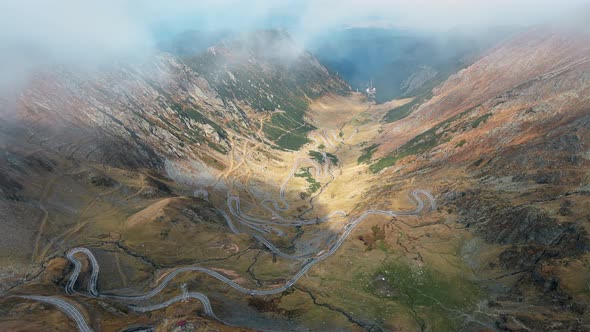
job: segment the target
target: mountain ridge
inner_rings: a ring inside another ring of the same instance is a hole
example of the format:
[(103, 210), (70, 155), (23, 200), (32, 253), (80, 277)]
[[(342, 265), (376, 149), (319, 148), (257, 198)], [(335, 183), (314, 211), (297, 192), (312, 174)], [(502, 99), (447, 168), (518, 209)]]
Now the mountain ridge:
[[(528, 30), (495, 46), (427, 93), (381, 104), (367, 100), (278, 30), (226, 40), (200, 53), (181, 57), (163, 53), (149, 62), (89, 73), (63, 67), (40, 72), (19, 97), (16, 111), (0, 124), (0, 204), (6, 237), (0, 241), (3, 267), (0, 327), (13, 328), (15, 320), (31, 330), (43, 325), (74, 327), (73, 322), (19, 296), (45, 294), (77, 303), (87, 323), (100, 330), (119, 331), (138, 326), (172, 330), (177, 321), (195, 328), (252, 329), (456, 330), (583, 330), (588, 323), (590, 247), (587, 204), (590, 139), (590, 46), (587, 33), (546, 27)], [(88, 251), (78, 272), (68, 253), (73, 248)], [(92, 270), (92, 256), (101, 265), (98, 278)], [(130, 307), (124, 302), (135, 295), (143, 299)], [(405, 107), (404, 115), (391, 119), (390, 112)], [(90, 296), (63, 293), (72, 289)], [(186, 295), (185, 302), (167, 303)], [(91, 298), (92, 290), (106, 297)], [(127, 300), (109, 298), (114, 293)]]

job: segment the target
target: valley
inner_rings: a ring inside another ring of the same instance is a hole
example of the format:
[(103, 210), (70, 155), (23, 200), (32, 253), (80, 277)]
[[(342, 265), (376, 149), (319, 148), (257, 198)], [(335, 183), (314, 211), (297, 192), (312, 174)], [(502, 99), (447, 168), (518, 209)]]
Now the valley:
[(588, 221), (590, 62), (589, 34), (561, 26), (527, 30), (502, 41), (430, 90), (379, 103), (353, 90), (343, 78), (329, 71), (310, 53), (297, 47), (285, 32), (272, 30), (245, 34), (221, 42), (197, 54), (159, 53), (144, 63), (122, 64), (96, 70), (57, 66), (39, 71), (19, 94), (2, 101), (0, 129), (0, 215), (3, 221), (0, 247), (0, 331), (107, 331), (276, 330), (312, 331), (584, 331), (590, 324), (586, 308), (590, 300)]
[[(66, 293), (75, 297), (130, 303), (131, 312), (146, 312), (156, 310), (166, 310), (169, 305), (192, 298), (200, 300), (205, 314), (229, 325), (242, 325), (232, 322), (231, 311), (238, 309), (220, 308), (225, 316), (216, 315), (206, 291), (199, 292), (189, 291), (179, 292), (176, 285), (193, 285), (196, 271), (218, 279), (205, 282), (205, 289), (225, 289), (224, 284), (250, 296), (272, 296), (277, 293), (282, 298), (294, 285), (307, 284), (309, 271), (318, 263), (324, 275), (327, 268), (321, 268), (323, 261), (335, 261), (331, 256), (348, 247), (347, 243), (359, 229), (369, 229), (363, 223), (382, 224), (384, 220), (394, 221), (398, 218), (422, 217), (425, 208), (436, 210), (435, 199), (426, 191), (408, 189), (392, 196), (392, 204), (398, 211), (388, 211), (385, 206), (361, 208), (363, 188), (359, 188), (358, 172), (367, 166), (357, 164), (359, 141), (377, 133), (379, 123), (367, 122), (358, 126), (358, 118), (370, 118), (381, 111), (378, 106), (366, 104), (357, 96), (352, 98), (328, 97), (317, 102), (323, 117), (337, 111), (341, 123), (335, 123), (327, 116), (327, 127), (320, 118), (311, 120), (318, 129), (310, 135), (313, 140), (307, 147), (297, 152), (283, 152), (280, 159), (293, 162), (292, 167), (281, 162), (267, 163), (262, 168), (255, 156), (268, 149), (260, 144), (256, 145), (244, 139), (241, 146), (236, 139), (229, 154), (232, 158), (226, 172), (210, 177), (209, 184), (193, 189), (197, 198), (157, 199), (146, 208), (130, 217), (123, 227), (96, 221), (92, 224), (104, 234), (118, 234), (119, 240), (103, 238), (102, 244), (87, 244), (79, 249), (67, 249), (67, 258), (76, 267), (64, 281)], [(169, 209), (176, 204), (183, 206), (189, 204), (222, 206), (226, 208), (216, 210), (219, 232), (225, 232), (221, 238), (209, 229), (203, 240), (182, 240), (182, 235), (167, 230), (165, 237), (155, 234), (162, 226), (149, 224), (165, 222), (172, 215), (158, 211)], [(109, 291), (98, 291), (108, 285), (127, 284), (131, 293), (138, 293), (127, 279), (128, 272), (104, 274), (101, 265), (107, 264), (107, 271), (112, 269), (111, 249), (96, 258), (92, 252), (114, 246), (126, 249), (122, 252), (114, 252), (119, 269), (132, 269), (134, 256), (155, 266), (156, 287), (143, 295), (114, 295)], [(114, 187), (100, 193), (98, 199), (90, 201), (79, 213), (91, 213), (98, 201), (107, 200), (123, 186), (111, 170), (111, 176), (102, 181)], [(88, 238), (94, 231), (84, 228), (88, 221), (73, 225), (66, 234), (78, 239)], [(309, 177), (321, 185), (318, 191), (304, 195), (310, 182), (297, 179), (298, 170), (311, 170)], [(137, 200), (146, 189), (146, 177), (139, 175), (136, 190), (130, 190), (125, 200)], [(189, 262), (181, 258), (185, 256), (199, 257), (204, 266), (174, 266), (174, 262)], [(313, 302), (308, 289), (288, 296), (291, 301)], [(222, 242), (219, 248), (190, 250), (190, 241), (197, 244)], [(305, 157), (309, 151), (322, 151), (317, 158)], [(228, 258), (217, 258), (220, 250), (229, 254)], [(229, 270), (223, 266), (230, 261), (233, 268)], [(83, 252), (82, 260), (75, 252)], [(70, 172), (77, 176), (84, 171)], [(276, 183), (262, 187), (261, 183)], [(122, 260), (121, 255), (133, 255)], [(30, 300), (38, 295), (27, 295)], [(61, 307), (66, 313), (72, 310)], [(172, 238), (177, 244), (169, 244)], [(319, 306), (319, 312), (327, 310)], [(400, 198), (403, 203), (394, 202)]]

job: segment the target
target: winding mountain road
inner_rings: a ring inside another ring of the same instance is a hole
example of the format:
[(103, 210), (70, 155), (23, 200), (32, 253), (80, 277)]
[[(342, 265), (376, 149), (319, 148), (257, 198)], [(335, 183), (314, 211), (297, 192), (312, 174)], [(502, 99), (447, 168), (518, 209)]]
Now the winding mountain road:
[(96, 288), (97, 284), (99, 269), (99, 265), (96, 259), (92, 253), (89, 249), (85, 248), (78, 247), (69, 250), (66, 255), (67, 259), (74, 264), (74, 270), (65, 288), (66, 293), (71, 294), (75, 294), (74, 286), (81, 271), (82, 263), (73, 256), (77, 253), (81, 253), (85, 254), (88, 258), (91, 264), (91, 277), (88, 283), (88, 292), (93, 296), (98, 296), (99, 294)]
[[(75, 269), (68, 283), (68, 287), (75, 284), (80, 271), (81, 262), (75, 257), (73, 253), (84, 253), (90, 261), (93, 268), (88, 287), (90, 291), (94, 290), (96, 294), (91, 294), (99, 297), (134, 302), (147, 300), (157, 295), (179, 274), (190, 272), (198, 272), (206, 274), (245, 294), (256, 296), (262, 296), (280, 293), (290, 288), (310, 269), (318, 263), (329, 257), (336, 252), (351, 233), (363, 220), (372, 215), (401, 216), (414, 215), (418, 214), (423, 210), (425, 205), (419, 194), (422, 194), (430, 200), (431, 210), (436, 207), (434, 199), (430, 193), (422, 190), (416, 190), (411, 193), (418, 204), (415, 210), (398, 212), (381, 210), (367, 210), (357, 218), (353, 218), (338, 231), (342, 233), (323, 249), (318, 251), (312, 258), (312, 253), (296, 256), (283, 253), (268, 241), (260, 236), (254, 236), (260, 241), (266, 245), (272, 252), (282, 257), (293, 259), (305, 259), (302, 267), (291, 279), (281, 286), (267, 289), (250, 289), (239, 284), (216, 271), (201, 266), (189, 266), (177, 268), (167, 274), (155, 288), (145, 294), (133, 295), (100, 294), (96, 291), (98, 275), (98, 264), (92, 252), (86, 248), (75, 248), (69, 251), (67, 257), (74, 265)], [(131, 306), (134, 311), (151, 311), (161, 309), (186, 297), (186, 293), (159, 304), (145, 307)], [(190, 297), (200, 300), (205, 308), (205, 313), (214, 318), (219, 319), (214, 314), (207, 296), (200, 293), (192, 292)], [(229, 225), (233, 225), (230, 218), (225, 215)]]
[(31, 295), (27, 296), (20, 296), (21, 298), (49, 304), (54, 306), (71, 318), (76, 324), (80, 332), (94, 332), (87, 323), (84, 317), (80, 311), (73, 305), (67, 301), (57, 297), (45, 296), (40, 296)]
[[(417, 204), (416, 210), (410, 211), (403, 211), (367, 210), (357, 218), (353, 218), (340, 229), (341, 234), (337, 237), (333, 237), (331, 243), (327, 243), (327, 247), (315, 253), (309, 253), (297, 255), (290, 255), (282, 252), (269, 241), (258, 235), (253, 236), (265, 245), (272, 252), (281, 257), (292, 259), (305, 259), (303, 266), (291, 279), (281, 286), (267, 289), (250, 289), (239, 284), (216, 271), (207, 268), (196, 266), (181, 267), (172, 271), (152, 290), (144, 294), (131, 296), (127, 295), (102, 294), (97, 291), (97, 285), (99, 269), (99, 265), (93, 253), (88, 248), (74, 248), (68, 251), (66, 256), (75, 267), (65, 289), (69, 293), (75, 293), (74, 286), (81, 271), (82, 264), (74, 255), (78, 253), (84, 254), (89, 260), (92, 269), (87, 288), (89, 293), (93, 296), (131, 302), (147, 300), (157, 295), (179, 274), (190, 272), (200, 272), (208, 275), (224, 283), (242, 293), (254, 296), (262, 296), (275, 294), (285, 291), (295, 284), (305, 273), (315, 265), (335, 253), (351, 233), (363, 220), (372, 215), (400, 216), (414, 215), (418, 214), (423, 210), (425, 205), (419, 194), (429, 198), (431, 210), (436, 209), (436, 203), (431, 194), (423, 190), (416, 190), (411, 193)], [(133, 305), (129, 305), (134, 311), (144, 312), (162, 309), (173, 303), (190, 298), (200, 300), (203, 304), (206, 314), (215, 319), (222, 321), (214, 313), (208, 297), (201, 293), (192, 292), (182, 294), (159, 304), (144, 307)], [(75, 321), (80, 331), (92, 331), (85, 321), (82, 315), (77, 309), (67, 302), (56, 297), (32, 296), (23, 296), (23, 298), (39, 301), (55, 305)], [(228, 223), (228, 227), (234, 232), (238, 232), (228, 215), (223, 213), (224, 217)]]
[[(355, 217), (349, 217), (348, 221), (320, 246), (311, 251), (293, 254), (285, 253), (260, 234), (275, 233), (282, 236), (285, 232), (276, 227), (294, 227), (315, 224), (349, 216), (345, 211), (334, 211), (321, 218), (288, 220), (279, 213), (286, 211), (291, 207), (285, 198), (285, 193), (288, 183), (302, 164), (309, 164), (314, 170), (315, 178), (330, 177), (330, 161), (324, 151), (322, 154), (323, 164), (309, 158), (300, 158), (296, 160), (288, 175), (281, 185), (278, 200), (270, 199), (263, 200), (261, 205), (273, 215), (270, 220), (245, 214), (241, 209), (239, 197), (228, 192), (226, 202), (227, 208), (234, 220), (224, 211), (218, 210), (225, 220), (231, 232), (239, 234), (238, 224), (255, 231), (252, 236), (277, 256), (287, 259), (301, 261), (300, 269), (285, 283), (271, 288), (253, 289), (245, 287), (214, 270), (199, 266), (186, 266), (173, 269), (151, 290), (143, 294), (131, 295), (122, 295), (110, 293), (100, 293), (97, 286), (100, 267), (93, 253), (87, 248), (81, 247), (73, 248), (67, 251), (66, 258), (75, 266), (65, 287), (66, 293), (88, 296), (75, 290), (75, 286), (81, 272), (82, 264), (76, 254), (84, 254), (90, 263), (91, 274), (87, 286), (87, 292), (93, 297), (117, 300), (127, 304), (134, 311), (145, 312), (163, 309), (176, 302), (191, 299), (197, 299), (203, 304), (204, 312), (211, 317), (225, 323), (215, 315), (208, 297), (204, 294), (183, 289), (183, 293), (158, 304), (141, 306), (134, 303), (151, 299), (167, 287), (170, 282), (182, 273), (197, 272), (210, 276), (242, 293), (254, 296), (262, 296), (280, 293), (290, 288), (315, 265), (333, 255), (361, 222), (368, 217), (374, 215), (382, 215), (390, 217), (416, 215), (422, 212), (425, 206), (424, 197), (428, 199), (431, 211), (436, 209), (436, 201), (430, 193), (424, 190), (414, 190), (411, 194), (417, 205), (413, 211), (393, 211), (370, 209)], [(66, 301), (56, 297), (30, 295), (20, 297), (55, 305), (75, 321), (80, 332), (92, 331), (79, 311), (72, 305)], [(196, 189), (193, 195), (208, 198), (208, 192), (203, 189)], [(328, 144), (324, 131), (320, 136)]]

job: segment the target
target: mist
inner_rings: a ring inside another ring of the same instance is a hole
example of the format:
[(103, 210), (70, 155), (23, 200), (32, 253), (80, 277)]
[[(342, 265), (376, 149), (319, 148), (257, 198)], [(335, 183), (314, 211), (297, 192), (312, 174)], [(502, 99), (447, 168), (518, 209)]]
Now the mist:
[(105, 0), (101, 1), (65, 0), (50, 1), (40, 0), (5, 0), (0, 2), (0, 71), (0, 89), (5, 89), (25, 80), (28, 73), (40, 66), (66, 64), (89, 66), (117, 61), (134, 61), (157, 53), (159, 41), (187, 30), (206, 31), (244, 31), (269, 28), (285, 28), (303, 45), (317, 43), (327, 30), (351, 27), (379, 26), (427, 32), (463, 31), (468, 32), (506, 25), (532, 25), (557, 18), (572, 12), (588, 0), (571, 0), (566, 2), (554, 0), (508, 0), (486, 1), (452, 0), (333, 0), (275, 1), (269, 0), (247, 1), (228, 0), (176, 1), (150, 0)]

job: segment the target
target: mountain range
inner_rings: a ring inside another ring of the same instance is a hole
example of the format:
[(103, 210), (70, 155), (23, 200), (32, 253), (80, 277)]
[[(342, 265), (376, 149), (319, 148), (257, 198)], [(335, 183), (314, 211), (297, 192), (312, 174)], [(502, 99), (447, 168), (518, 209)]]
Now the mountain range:
[[(104, 331), (275, 330), (468, 331), (584, 331), (590, 324), (586, 308), (590, 302), (589, 243), (590, 89), (590, 33), (576, 24), (544, 25), (480, 39), (476, 44), (460, 37), (441, 46), (433, 38), (371, 28), (347, 29), (306, 51), (281, 29), (227, 35), (223, 33), (191, 44), (197, 33), (185, 33), (142, 62), (109, 64), (94, 68), (58, 65), (37, 69), (18, 94), (0, 98), (0, 309), (0, 330), (61, 330), (90, 329)], [(374, 100), (355, 90), (373, 77), (380, 97)], [(71, 309), (48, 301), (47, 297), (70, 303)]]

